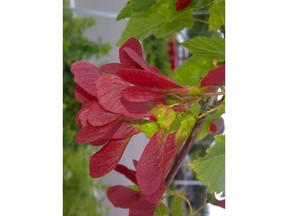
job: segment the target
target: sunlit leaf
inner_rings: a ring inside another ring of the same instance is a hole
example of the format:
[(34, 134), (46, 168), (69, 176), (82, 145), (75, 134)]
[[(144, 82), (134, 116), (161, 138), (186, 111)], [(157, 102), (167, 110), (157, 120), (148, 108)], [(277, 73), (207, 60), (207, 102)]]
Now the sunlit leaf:
[(196, 122), (196, 119), (193, 113), (186, 113), (188, 114), (184, 114), (183, 119), (181, 122), (180, 126), (177, 132), (176, 139), (176, 141), (175, 141), (177, 145), (181, 145), (185, 140), (188, 136), (190, 132), (193, 128)]
[(158, 0), (144, 0), (146, 1), (140, 0), (129, 0), (124, 8), (121, 10), (116, 19), (117, 21), (121, 19), (128, 18), (126, 17), (130, 17), (134, 14), (133, 13), (142, 11), (148, 9), (152, 5)]
[(133, 124), (133, 127), (142, 132), (146, 134), (145, 135), (149, 138), (151, 138), (159, 128), (158, 124), (156, 122), (145, 120), (141, 120), (141, 122), (137, 124)]
[(217, 192), (225, 191), (225, 136), (223, 135), (216, 135), (215, 138), (216, 142), (214, 146), (213, 146), (207, 150), (207, 155), (204, 157), (191, 162), (187, 165), (191, 168), (196, 172), (196, 178), (208, 185), (208, 192), (212, 193)]
[(206, 76), (209, 70), (210, 70), (214, 67), (211, 60), (206, 58), (193, 56), (188, 59), (184, 61), (183, 62), (180, 66), (176, 68), (171, 76), (171, 80), (172, 79), (178, 83), (184, 85), (196, 86), (200, 85), (201, 79)]
[(136, 37), (137, 39), (142, 40), (146, 38), (151, 35), (153, 35), (159, 38), (171, 33), (179, 31), (186, 27), (191, 27), (192, 23), (189, 18), (191, 15), (191, 10), (185, 10), (177, 12), (175, 8), (175, 0), (170, 1), (164, 0), (166, 1), (161, 1), (157, 4), (153, 5), (150, 9), (138, 14), (132, 16), (127, 25), (120, 39), (116, 45), (120, 45), (125, 42), (128, 38), (132, 37)]
[(166, 106), (162, 105), (158, 105), (158, 106), (154, 108), (151, 112), (153, 116), (155, 116), (160, 127), (167, 131), (170, 129), (173, 123), (177, 116), (177, 112), (176, 112), (172, 109)]

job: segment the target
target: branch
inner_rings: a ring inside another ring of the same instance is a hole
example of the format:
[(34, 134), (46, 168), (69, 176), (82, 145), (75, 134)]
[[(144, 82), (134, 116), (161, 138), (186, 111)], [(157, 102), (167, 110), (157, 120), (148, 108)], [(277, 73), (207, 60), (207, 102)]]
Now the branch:
[(174, 178), (176, 174), (180, 168), (186, 155), (187, 155), (193, 144), (202, 126), (205, 119), (206, 118), (203, 118), (197, 121), (197, 122), (190, 133), (185, 143), (178, 154), (177, 155), (174, 163), (166, 177), (165, 182), (166, 182), (166, 186), (168, 187)]

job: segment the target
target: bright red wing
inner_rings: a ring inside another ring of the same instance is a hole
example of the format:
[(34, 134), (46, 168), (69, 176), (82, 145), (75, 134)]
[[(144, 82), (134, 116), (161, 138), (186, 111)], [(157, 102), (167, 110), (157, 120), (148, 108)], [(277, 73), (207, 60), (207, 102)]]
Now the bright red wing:
[(71, 65), (71, 70), (74, 75), (74, 80), (77, 85), (78, 85), (87, 92), (92, 95), (96, 97), (96, 89), (95, 82), (101, 75), (98, 68), (94, 65), (87, 61), (77, 61)]
[(220, 67), (210, 70), (208, 73), (201, 82), (201, 86), (221, 86), (225, 85), (225, 65), (221, 65)]
[(90, 161), (89, 170), (90, 168), (90, 173), (91, 177), (95, 178), (100, 177), (105, 175), (114, 169), (120, 160), (130, 140), (130, 138), (122, 140), (112, 140), (109, 142), (101, 149), (93, 155), (91, 156)]

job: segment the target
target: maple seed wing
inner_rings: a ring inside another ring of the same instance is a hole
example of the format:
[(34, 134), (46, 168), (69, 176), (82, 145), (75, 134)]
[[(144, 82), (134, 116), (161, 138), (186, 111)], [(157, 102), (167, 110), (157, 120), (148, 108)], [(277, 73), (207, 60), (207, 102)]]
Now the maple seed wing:
[(96, 97), (96, 89), (95, 82), (101, 75), (98, 68), (94, 65), (91, 63), (87, 61), (77, 61), (71, 65), (71, 70), (74, 75), (74, 80), (77, 85), (78, 85), (88, 93)]
[(112, 140), (109, 142), (101, 149), (93, 155), (91, 156), (90, 161), (89, 170), (90, 168), (90, 173), (91, 177), (95, 178), (100, 177), (105, 175), (114, 169), (120, 160), (129, 141), (130, 141), (130, 137), (126, 139), (122, 140)]
[(208, 73), (201, 82), (201, 86), (221, 86), (225, 85), (225, 65), (221, 65), (220, 67), (210, 70)]

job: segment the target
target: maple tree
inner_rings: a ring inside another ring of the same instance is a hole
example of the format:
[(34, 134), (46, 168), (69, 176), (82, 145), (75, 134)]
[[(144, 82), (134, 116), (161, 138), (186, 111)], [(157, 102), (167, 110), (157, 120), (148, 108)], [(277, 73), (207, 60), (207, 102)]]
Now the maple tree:
[[(193, 19), (190, 14), (196, 10), (209, 9), (212, 19), (208, 23), (211, 30), (223, 31), (224, 21), (214, 14), (224, 11), (223, 1), (202, 0), (186, 1), (173, 0), (143, 1), (131, 0), (119, 14), (117, 19), (131, 17), (119, 41), (119, 57), (120, 63), (110, 63), (97, 67), (90, 62), (81, 60), (73, 63), (71, 69), (76, 84), (75, 93), (76, 98), (83, 105), (76, 117), (76, 122), (81, 128), (76, 135), (76, 142), (80, 144), (89, 143), (94, 146), (103, 146), (90, 159), (90, 175), (94, 178), (98, 178), (114, 170), (125, 176), (134, 184), (133, 188), (120, 185), (110, 187), (107, 192), (107, 196), (114, 206), (129, 209), (129, 215), (154, 215), (161, 206), (164, 193), (176, 194), (168, 190), (171, 183), (194, 142), (201, 139), (209, 133), (216, 135), (216, 144), (209, 148), (205, 157), (192, 162), (188, 166), (196, 171), (198, 178), (208, 185), (210, 193), (224, 191), (224, 151), (225, 139), (224, 135), (217, 135), (217, 125), (213, 123), (225, 112), (225, 42), (223, 33), (212, 37), (205, 37), (201, 36), (189, 39), (182, 43), (193, 55), (175, 70), (171, 78), (162, 74), (159, 68), (149, 65), (145, 60), (140, 40), (152, 35), (159, 37), (177, 32), (186, 27), (191, 26)], [(135, 169), (130, 169), (119, 162), (132, 136), (140, 132), (145, 133), (150, 140), (138, 161), (133, 161)], [(142, 23), (142, 30), (140, 35), (138, 23)], [(154, 25), (144, 26), (149, 23), (154, 19)], [(163, 17), (155, 20), (159, 15)], [(217, 165), (212, 166), (210, 161)]]

